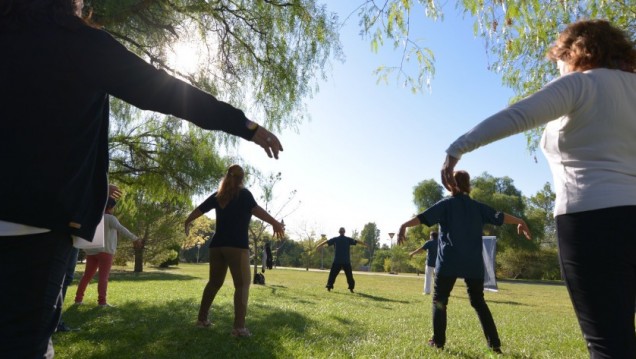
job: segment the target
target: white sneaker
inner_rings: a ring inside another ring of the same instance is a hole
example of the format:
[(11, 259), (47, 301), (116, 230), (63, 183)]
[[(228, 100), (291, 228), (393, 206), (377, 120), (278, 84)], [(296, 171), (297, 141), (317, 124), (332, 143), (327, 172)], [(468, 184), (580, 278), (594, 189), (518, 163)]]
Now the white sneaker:
[(106, 304), (99, 304), (98, 306), (102, 308), (111, 307), (111, 308), (115, 308), (117, 307), (108, 303), (104, 303)]

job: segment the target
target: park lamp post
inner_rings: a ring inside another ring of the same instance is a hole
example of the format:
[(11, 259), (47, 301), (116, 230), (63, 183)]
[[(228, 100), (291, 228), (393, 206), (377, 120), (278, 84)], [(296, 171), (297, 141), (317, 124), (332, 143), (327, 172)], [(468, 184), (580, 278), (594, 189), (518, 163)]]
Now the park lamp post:
[[(324, 269), (323, 261), (324, 259), (324, 246), (320, 248), (321, 250), (321, 270)], [(323, 242), (324, 241), (326, 240), (326, 234), (321, 234), (321, 238)]]
[(395, 234), (394, 232), (392, 232), (388, 233), (388, 234), (390, 238), (390, 246), (392, 249), (393, 243), (393, 238)]
[(197, 251), (197, 263), (199, 263), (200, 253), (200, 251), (201, 243), (199, 242), (196, 243)]

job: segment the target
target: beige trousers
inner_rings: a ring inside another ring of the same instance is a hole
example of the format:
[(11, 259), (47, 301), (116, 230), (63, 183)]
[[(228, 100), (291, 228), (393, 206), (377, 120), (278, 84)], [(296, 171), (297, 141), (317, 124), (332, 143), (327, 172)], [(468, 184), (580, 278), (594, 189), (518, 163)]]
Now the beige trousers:
[(214, 247), (209, 249), (209, 280), (203, 292), (198, 318), (200, 320), (207, 320), (209, 311), (213, 301), (217, 293), (224, 283), (228, 268), (232, 276), (235, 289), (234, 296), (234, 328), (239, 329), (245, 327), (245, 319), (247, 311), (247, 306), (251, 274), (249, 264), (249, 250), (245, 249), (230, 247)]

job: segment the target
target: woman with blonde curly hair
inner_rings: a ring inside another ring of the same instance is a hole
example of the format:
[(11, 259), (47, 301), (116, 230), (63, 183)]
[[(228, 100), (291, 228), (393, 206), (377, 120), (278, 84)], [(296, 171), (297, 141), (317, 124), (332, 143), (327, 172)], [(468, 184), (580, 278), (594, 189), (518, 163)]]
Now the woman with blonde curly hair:
[(209, 327), (211, 323), (208, 318), (208, 312), (217, 293), (224, 283), (228, 267), (231, 273), (235, 287), (234, 298), (234, 307), (235, 313), (233, 329), (231, 335), (237, 337), (246, 337), (251, 335), (245, 324), (250, 283), (249, 248), (248, 230), (250, 221), (252, 215), (270, 224), (273, 228), (274, 235), (282, 238), (284, 234), (284, 225), (276, 220), (257, 204), (251, 192), (244, 187), (244, 170), (238, 165), (231, 165), (228, 170), (220, 185), (219, 190), (211, 195), (189, 215), (185, 222), (185, 234), (189, 234), (191, 222), (213, 208), (216, 213), (216, 229), (209, 248), (209, 280), (204, 290), (198, 315), (197, 326), (202, 327)]
[(636, 358), (636, 339), (634, 321), (634, 303), (636, 299), (636, 228), (632, 223), (636, 215), (636, 81), (636, 49), (634, 43), (625, 32), (604, 20), (582, 20), (568, 25), (546, 56), (556, 63), (562, 75), (534, 94), (493, 115), (459, 138), (446, 150), (447, 156), (442, 169), (442, 181), (448, 190), (457, 186), (452, 171), (463, 154), (507, 136), (545, 125), (541, 146), (552, 170), (556, 192), (555, 212), (561, 269), (591, 358)]

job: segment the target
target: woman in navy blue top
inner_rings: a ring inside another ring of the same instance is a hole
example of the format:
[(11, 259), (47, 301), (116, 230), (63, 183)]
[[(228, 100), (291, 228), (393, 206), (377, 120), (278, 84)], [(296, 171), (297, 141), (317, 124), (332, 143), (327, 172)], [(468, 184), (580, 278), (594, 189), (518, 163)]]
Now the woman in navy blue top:
[(471, 304), (475, 308), (490, 348), (497, 353), (501, 353), (501, 345), (494, 320), (483, 296), (484, 266), (482, 255), (482, 229), (485, 224), (501, 225), (506, 224), (516, 224), (519, 234), (523, 233), (530, 240), (530, 232), (525, 222), (521, 219), (494, 209), (470, 198), (470, 175), (464, 171), (456, 171), (454, 175), (457, 185), (451, 197), (445, 198), (401, 226), (398, 235), (398, 244), (404, 241), (406, 228), (421, 224), (429, 226), (439, 224), (439, 240), (436, 265), (436, 273), (433, 300), (433, 337), (429, 342), (430, 346), (441, 348), (445, 345), (445, 337), (447, 317), (446, 308), (450, 294), (457, 278), (464, 278)]
[(228, 267), (231, 273), (235, 287), (234, 300), (235, 315), (232, 335), (238, 337), (244, 337), (252, 335), (245, 327), (245, 320), (250, 282), (249, 253), (249, 242), (248, 233), (250, 220), (252, 215), (268, 223), (273, 227), (274, 235), (282, 238), (284, 234), (284, 225), (280, 223), (259, 206), (249, 190), (243, 187), (244, 173), (243, 169), (237, 165), (231, 165), (221, 183), (219, 190), (211, 195), (189, 215), (185, 222), (185, 231), (188, 236), (192, 221), (214, 208), (216, 215), (216, 230), (210, 244), (209, 255), (209, 280), (204, 290), (198, 316), (197, 326), (207, 327), (211, 324), (208, 318), (208, 312), (217, 293), (224, 283)]

